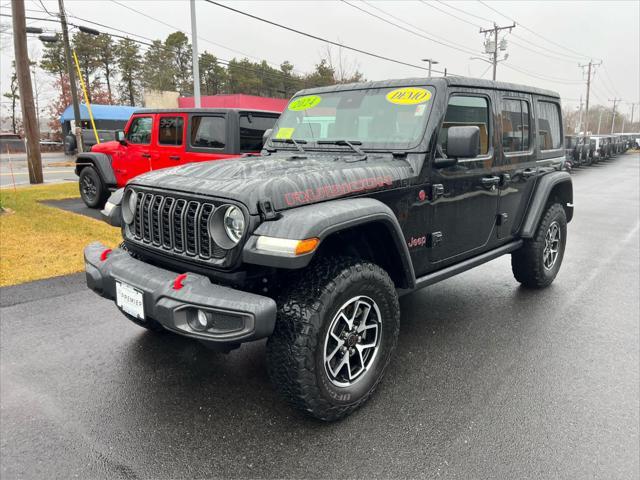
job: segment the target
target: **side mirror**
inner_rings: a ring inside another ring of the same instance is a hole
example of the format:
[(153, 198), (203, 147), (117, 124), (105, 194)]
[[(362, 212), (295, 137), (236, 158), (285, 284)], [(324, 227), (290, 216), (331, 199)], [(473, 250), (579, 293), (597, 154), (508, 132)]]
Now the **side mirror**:
[(447, 156), (458, 158), (473, 158), (479, 155), (480, 151), (480, 130), (478, 126), (454, 126), (449, 128), (448, 132), (447, 147)]
[(122, 146), (127, 145), (126, 139), (124, 131), (120, 130), (116, 130), (115, 133), (115, 138)]
[(266, 130), (265, 130), (262, 137), (262, 142), (263, 146), (271, 135), (274, 129), (270, 128)]

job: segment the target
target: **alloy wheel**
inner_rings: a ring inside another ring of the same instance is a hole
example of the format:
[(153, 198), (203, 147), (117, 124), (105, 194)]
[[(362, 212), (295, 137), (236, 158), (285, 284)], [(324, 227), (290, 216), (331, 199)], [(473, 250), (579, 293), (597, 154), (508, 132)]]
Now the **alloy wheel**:
[(558, 257), (561, 239), (561, 231), (558, 222), (554, 221), (549, 227), (545, 235), (545, 243), (543, 251), (543, 262), (545, 270), (551, 270), (555, 264)]
[(335, 385), (341, 387), (348, 387), (361, 379), (374, 362), (380, 347), (382, 320), (379, 308), (374, 300), (365, 296), (357, 296), (346, 302), (338, 311), (330, 323), (324, 343), (324, 367), (329, 380)]

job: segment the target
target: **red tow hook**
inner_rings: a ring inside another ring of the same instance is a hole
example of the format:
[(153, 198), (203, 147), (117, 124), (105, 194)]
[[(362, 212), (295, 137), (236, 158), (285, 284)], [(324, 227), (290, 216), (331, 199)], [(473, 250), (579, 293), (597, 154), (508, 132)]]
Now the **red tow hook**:
[(101, 261), (105, 261), (109, 255), (112, 251), (112, 249), (108, 248), (101, 253), (100, 258)]
[(184, 273), (177, 276), (174, 281), (173, 285), (173, 289), (175, 290), (179, 290), (183, 288), (184, 287), (183, 283), (186, 279), (188, 274)]

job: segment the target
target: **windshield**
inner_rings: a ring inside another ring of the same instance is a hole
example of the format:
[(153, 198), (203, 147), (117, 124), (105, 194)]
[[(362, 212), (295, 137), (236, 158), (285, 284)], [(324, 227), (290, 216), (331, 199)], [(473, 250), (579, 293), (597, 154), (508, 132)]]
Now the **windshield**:
[[(313, 147), (319, 141), (346, 141), (373, 149), (407, 149), (415, 147), (421, 140), (433, 101), (434, 91), (431, 87), (404, 87), (402, 88), (378, 88), (361, 90), (339, 91), (306, 96), (294, 97), (281, 116), (273, 133), (271, 139), (306, 141), (305, 149)], [(280, 148), (285, 144), (272, 142), (273, 148)]]

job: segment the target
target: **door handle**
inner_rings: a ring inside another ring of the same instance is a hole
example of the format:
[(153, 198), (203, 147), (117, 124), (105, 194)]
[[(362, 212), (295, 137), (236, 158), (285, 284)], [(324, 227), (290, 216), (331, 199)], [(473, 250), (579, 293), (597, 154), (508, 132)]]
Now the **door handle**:
[(533, 176), (536, 175), (536, 170), (528, 168), (523, 171), (522, 172), (522, 177), (524, 178), (528, 178)]
[(178, 155), (173, 155), (168, 157), (170, 158), (168, 159), (176, 161), (180, 160), (180, 156)]
[(151, 154), (147, 153), (143, 153), (140, 155), (144, 158), (149, 159), (151, 158)]
[(500, 177), (496, 176), (493, 176), (489, 177), (483, 177), (481, 180), (482, 187), (494, 189), (500, 182)]

